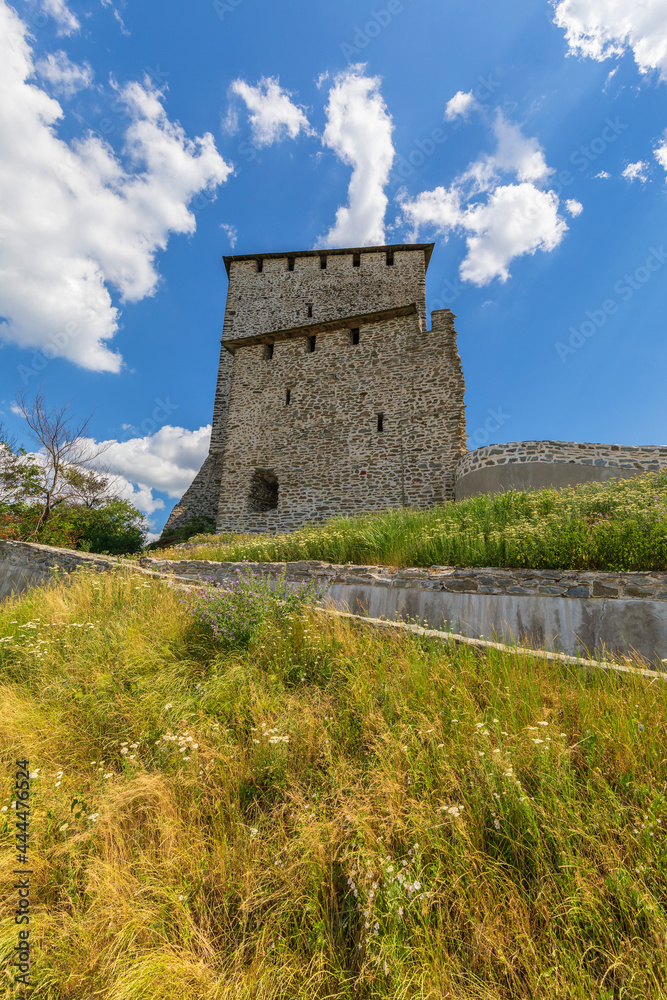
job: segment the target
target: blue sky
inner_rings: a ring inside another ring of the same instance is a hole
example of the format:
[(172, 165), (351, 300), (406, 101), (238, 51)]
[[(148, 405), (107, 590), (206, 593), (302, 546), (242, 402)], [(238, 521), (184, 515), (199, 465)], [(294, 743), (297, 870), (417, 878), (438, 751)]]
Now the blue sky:
[(157, 532), (207, 454), (226, 288), (222, 254), (433, 240), (436, 244), (427, 278), (428, 308), (453, 308), (465, 376), (469, 446), (533, 438), (659, 445), (667, 442), (665, 304), (667, 280), (667, 0), (646, 0), (633, 8), (613, 0), (468, 0), (381, 0), (377, 3), (249, 0), (203, 0), (194, 4), (128, 0), (0, 0), (0, 78), (2, 82), (0, 268), (0, 420), (29, 445), (12, 403), (17, 390), (44, 390), (49, 401), (93, 416), (91, 430), (125, 495), (136, 501)]

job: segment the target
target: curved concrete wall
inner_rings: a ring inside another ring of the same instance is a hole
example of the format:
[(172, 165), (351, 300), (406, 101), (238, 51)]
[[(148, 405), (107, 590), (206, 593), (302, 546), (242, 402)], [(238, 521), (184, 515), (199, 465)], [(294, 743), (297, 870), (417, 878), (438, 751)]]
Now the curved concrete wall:
[(605, 482), (613, 478), (626, 478), (646, 472), (667, 469), (667, 446), (628, 446), (552, 441), (527, 441), (482, 447), (468, 453), (457, 462), (455, 494), (457, 500), (474, 495), (499, 492), (511, 489), (526, 490), (550, 487), (561, 488), (587, 482)]

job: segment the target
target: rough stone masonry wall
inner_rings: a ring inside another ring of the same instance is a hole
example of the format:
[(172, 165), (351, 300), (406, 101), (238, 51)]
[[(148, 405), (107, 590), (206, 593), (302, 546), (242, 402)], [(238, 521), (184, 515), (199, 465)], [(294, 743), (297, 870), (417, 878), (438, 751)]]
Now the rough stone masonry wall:
[[(359, 343), (353, 346), (346, 327), (317, 335), (315, 352), (309, 352), (306, 337), (276, 342), (271, 360), (265, 359), (261, 343), (236, 348), (224, 456), (224, 473), (217, 526), (218, 531), (290, 531), (310, 522), (318, 522), (340, 515), (382, 510), (403, 505), (431, 506), (453, 496), (455, 462), (465, 450), (464, 384), (451, 311), (434, 312), (432, 331), (422, 330), (417, 313), (361, 325)], [(256, 469), (278, 478), (279, 508), (261, 513), (250, 512), (249, 494)], [(378, 414), (382, 414), (383, 429), (378, 431)]]
[(491, 494), (508, 490), (535, 490), (547, 488), (564, 489), (587, 483), (605, 483), (611, 479), (630, 478), (643, 472), (667, 468), (667, 447), (629, 446), (551, 441), (526, 441), (480, 448), (465, 455), (457, 464), (455, 494), (457, 500), (481, 494)]
[[(425, 249), (395, 250), (393, 265), (387, 266), (387, 254), (382, 251), (364, 251), (359, 254), (359, 266), (355, 268), (353, 252), (326, 255), (327, 267), (322, 270), (319, 255), (294, 257), (294, 271), (288, 271), (288, 256), (264, 259), (262, 271), (257, 273), (256, 260), (233, 260), (230, 265), (230, 276), (223, 328), (223, 341), (258, 334), (266, 334), (304, 324), (334, 320), (416, 302), (424, 329), (426, 325), (425, 277)], [(312, 316), (308, 316), (308, 306), (312, 306)]]
[(118, 564), (114, 558), (36, 544), (9, 540), (0, 540), (0, 600), (7, 598), (13, 593), (18, 594), (30, 587), (42, 585), (54, 580), (54, 571), (67, 575), (83, 565), (99, 571), (105, 571)]
[[(276, 577), (284, 572), (288, 581), (312, 580), (331, 585), (326, 598), (336, 607), (391, 620), (407, 617), (470, 636), (489, 638), (497, 634), (506, 641), (527, 640), (531, 644), (578, 654), (595, 650), (622, 654), (637, 653), (651, 661), (658, 659), (667, 665), (667, 573), (617, 573), (482, 569), (456, 569), (444, 567), (390, 569), (376, 566), (344, 566), (305, 561), (283, 564), (259, 563), (248, 566), (253, 571)], [(189, 560), (176, 561), (142, 558), (140, 563), (20, 542), (0, 541), (0, 599), (54, 581), (53, 570), (68, 574), (83, 566), (99, 571), (128, 571), (154, 577), (171, 577), (175, 583), (189, 584), (209, 580), (225, 583), (235, 579), (245, 564)]]
[(164, 532), (177, 529), (195, 517), (203, 517), (210, 518), (215, 524), (219, 502), (222, 473), (222, 453), (218, 451), (210, 451), (200, 470), (191, 485), (178, 503), (173, 509), (164, 527)]

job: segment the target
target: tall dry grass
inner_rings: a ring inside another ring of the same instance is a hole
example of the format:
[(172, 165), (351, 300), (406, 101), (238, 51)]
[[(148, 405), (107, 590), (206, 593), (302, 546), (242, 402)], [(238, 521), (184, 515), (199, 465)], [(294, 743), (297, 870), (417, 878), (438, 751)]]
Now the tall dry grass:
[(286, 535), (246, 535), (196, 536), (201, 544), (185, 549), (164, 549), (159, 557), (171, 559), (207, 559), (219, 561), (273, 561), (322, 560), (327, 562), (400, 566), (456, 565), (461, 566), (628, 571), (667, 570), (667, 471), (603, 483), (588, 483), (565, 490), (546, 489), (527, 492), (513, 491), (470, 498), (425, 510), (408, 508), (361, 516), (336, 518), (321, 526), (311, 525)]
[[(0, 738), (3, 766), (0, 840), (4, 903), (0, 925), (0, 951), (6, 963), (15, 944), (11, 791), (15, 758), (30, 757), (34, 817), (31, 843), (35, 997), (41, 1000), (229, 1000), (239, 998), (494, 998), (667, 998), (666, 685), (660, 680), (552, 664), (514, 654), (454, 649), (402, 634), (375, 634), (364, 626), (310, 612), (267, 627), (246, 651), (222, 653), (206, 630), (192, 625), (169, 586), (119, 573), (105, 576), (76, 575), (69, 584), (33, 593), (0, 609), (0, 649)], [(5, 979), (2, 998), (16, 995)]]

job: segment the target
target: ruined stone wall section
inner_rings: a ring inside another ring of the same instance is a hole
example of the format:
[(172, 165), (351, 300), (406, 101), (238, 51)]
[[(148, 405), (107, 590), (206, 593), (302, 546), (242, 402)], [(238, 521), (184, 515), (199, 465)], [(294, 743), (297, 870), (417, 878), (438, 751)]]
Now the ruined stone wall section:
[(322, 270), (319, 255), (293, 257), (294, 271), (288, 271), (288, 256), (263, 259), (260, 273), (255, 260), (231, 260), (229, 274), (230, 280), (223, 329), (223, 340), (266, 334), (304, 324), (335, 320), (379, 310), (416, 303), (424, 329), (426, 325), (426, 308), (425, 285), (426, 257), (424, 249), (395, 250), (393, 265), (387, 265), (386, 251), (363, 251), (359, 253), (359, 267), (354, 267), (354, 252), (325, 254), (327, 266)]
[(481, 447), (467, 453), (457, 462), (456, 473), (457, 480), (470, 473), (483, 468), (509, 464), (518, 464), (538, 462), (556, 464), (572, 464), (643, 471), (656, 471), (667, 468), (667, 446), (628, 446), (593, 443), (581, 443), (558, 441), (524, 441)]
[(227, 349), (221, 343), (221, 350), (216, 387), (210, 448), (212, 452), (222, 451), (224, 446), (229, 400), (229, 396), (233, 363), (233, 357)]
[(188, 521), (196, 517), (207, 517), (216, 520), (220, 494), (222, 475), (222, 454), (224, 446), (233, 358), (227, 349), (221, 346), (221, 353), (216, 388), (209, 454), (192, 483), (177, 505), (173, 509), (164, 527), (165, 532), (180, 528)]
[[(408, 505), (427, 507), (454, 497), (454, 466), (465, 447), (463, 404), (464, 385), (451, 312), (443, 311), (433, 331), (424, 330), (418, 313), (361, 325), (358, 344), (352, 345), (350, 331), (343, 327), (318, 334), (314, 352), (309, 351), (307, 336), (275, 342), (272, 359), (266, 359), (263, 344), (240, 346), (235, 351), (224, 455), (224, 475), (216, 530), (287, 532), (310, 522), (318, 523), (338, 515), (350, 515)], [(249, 510), (251, 483), (257, 469), (278, 479), (278, 508), (259, 513)], [(382, 430), (378, 429), (378, 414), (382, 414)]]
[(196, 517), (210, 517), (215, 523), (219, 503), (222, 474), (222, 451), (210, 451), (200, 470), (191, 485), (178, 503), (173, 509), (163, 531), (170, 531), (180, 528), (188, 521)]

